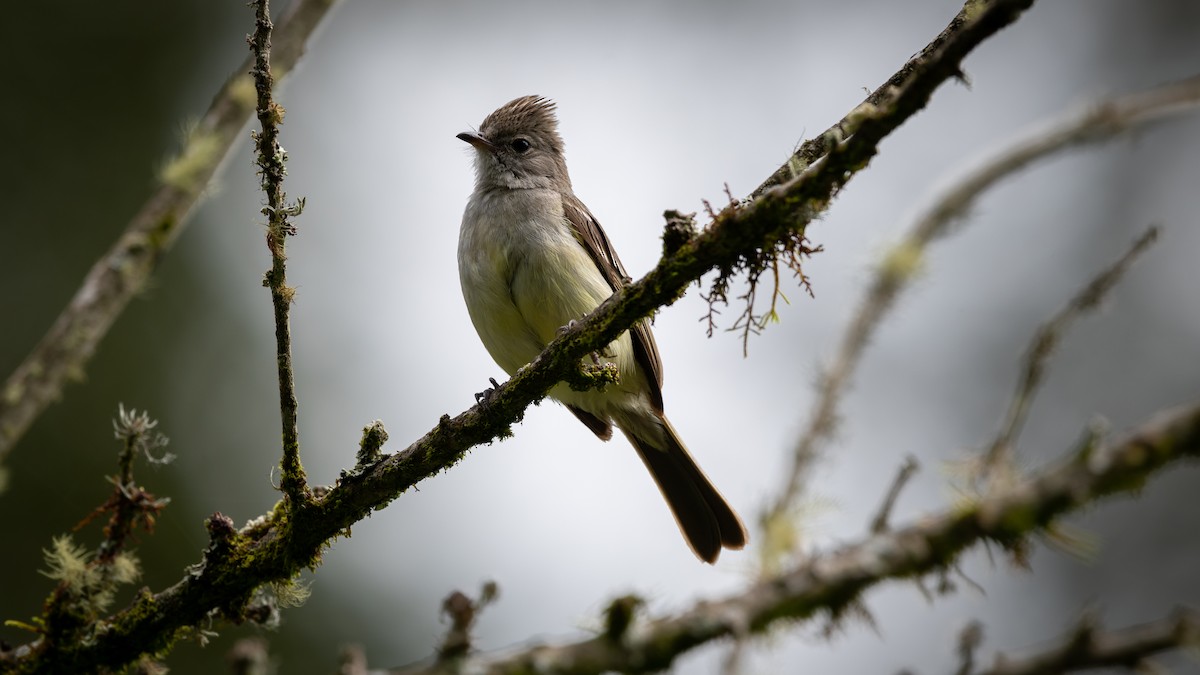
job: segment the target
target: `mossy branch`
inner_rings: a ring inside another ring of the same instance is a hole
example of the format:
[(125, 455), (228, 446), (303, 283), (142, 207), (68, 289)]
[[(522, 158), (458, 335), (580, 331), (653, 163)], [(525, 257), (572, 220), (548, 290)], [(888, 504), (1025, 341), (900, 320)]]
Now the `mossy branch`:
[(1182, 648), (1195, 649), (1200, 643), (1200, 612), (1181, 606), (1169, 615), (1154, 621), (1115, 630), (1103, 630), (1095, 616), (1086, 614), (1071, 631), (1059, 638), (1057, 642), (1037, 652), (1017, 657), (997, 656), (992, 667), (970, 672), (980, 675), (1038, 675), (1046, 673), (1064, 673), (1090, 670), (1126, 668), (1139, 673), (1163, 672), (1150, 662), (1151, 657)]
[(261, 213), (268, 218), (266, 240), (272, 263), (262, 283), (271, 290), (276, 340), (276, 357), (282, 428), (281, 490), (288, 496), (293, 507), (308, 500), (306, 476), (301, 463), (298, 430), (298, 402), (293, 369), (289, 312), (296, 291), (286, 283), (286, 238), (297, 233), (289, 218), (300, 214), (304, 205), (303, 198), (289, 205), (283, 187), (286, 170), (287, 155), (278, 140), (285, 111), (273, 98), (274, 79), (271, 66), (273, 24), (270, 18), (269, 0), (253, 0), (256, 17), (254, 34), (247, 38), (254, 60), (254, 66), (251, 71), (256, 91), (256, 114), (262, 131), (252, 134), (256, 145), (258, 171), (266, 201)]

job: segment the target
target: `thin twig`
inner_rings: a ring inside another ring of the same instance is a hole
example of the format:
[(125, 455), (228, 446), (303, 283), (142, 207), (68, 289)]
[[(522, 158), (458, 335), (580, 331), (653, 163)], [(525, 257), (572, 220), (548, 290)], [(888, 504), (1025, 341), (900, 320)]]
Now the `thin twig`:
[(159, 499), (135, 483), (133, 476), (133, 462), (138, 454), (144, 454), (153, 461), (169, 462), (174, 457), (166, 453), (161, 460), (154, 460), (152, 452), (165, 446), (169, 442), (166, 436), (155, 430), (158, 422), (150, 417), (147, 411), (139, 412), (135, 409), (126, 411), (123, 405), (119, 405), (118, 416), (113, 422), (114, 436), (124, 444), (118, 456), (118, 474), (112, 478), (114, 491), (108, 502), (97, 510), (113, 512), (104, 530), (105, 538), (98, 550), (97, 560), (104, 563), (111, 562), (125, 547), (126, 541), (137, 526), (152, 532), (156, 516), (170, 503), (168, 498)]
[(1040, 386), (1050, 358), (1071, 324), (1085, 313), (1095, 308), (1116, 285), (1138, 256), (1158, 238), (1159, 228), (1151, 226), (1143, 233), (1120, 258), (1094, 278), (1057, 313), (1036, 332), (1027, 349), (1024, 364), (1002, 428), (986, 452), (980, 473), (984, 476), (1011, 457), (1012, 449), (1022, 430), (1033, 400)]
[(339, 666), (336, 675), (368, 675), (369, 673), (365, 651), (361, 645), (355, 644), (344, 646), (341, 653)]
[[(162, 172), (162, 182), (130, 222), (124, 233), (106, 254), (94, 264), (75, 295), (40, 342), (8, 378), (0, 392), (0, 463), (36, 418), (52, 402), (58, 399), (67, 381), (80, 378), (97, 347), (130, 299), (139, 293), (188, 222), (193, 209), (221, 161), (237, 139), (254, 109), (253, 85), (247, 72), (253, 64), (249, 61), (224, 84), (178, 154)], [(303, 53), (305, 43), (338, 0), (296, 0), (275, 35), (274, 66), (277, 79), (291, 71)]]
[(498, 586), (490, 581), (484, 584), (478, 598), (472, 599), (460, 591), (454, 591), (445, 598), (442, 605), (442, 614), (452, 623), (437, 651), (436, 657), (439, 662), (449, 662), (461, 658), (469, 653), (472, 647), (472, 631), (483, 609), (494, 601), (498, 594)]
[(263, 282), (270, 289), (274, 312), (282, 432), (281, 489), (296, 505), (308, 499), (305, 473), (300, 461), (297, 417), (298, 409), (292, 361), (289, 313), (295, 290), (286, 283), (286, 238), (296, 234), (296, 230), (289, 220), (290, 216), (298, 215), (303, 207), (303, 200), (288, 206), (283, 188), (287, 157), (277, 138), (285, 110), (272, 99), (273, 79), (270, 66), (272, 24), (269, 11), (269, 0), (254, 0), (256, 30), (249, 40), (255, 63), (252, 70), (257, 96), (256, 114), (261, 126), (261, 132), (254, 135), (260, 177), (267, 204), (262, 210), (268, 219), (266, 239), (273, 264)]
[(978, 621), (972, 621), (960, 632), (957, 647), (959, 662), (959, 667), (956, 672), (957, 675), (970, 675), (974, 667), (977, 651), (983, 640), (983, 627)]
[(1098, 628), (1093, 617), (1086, 615), (1072, 631), (1041, 651), (1019, 658), (1011, 658), (999, 655), (991, 668), (980, 671), (976, 675), (1038, 675), (1104, 668), (1124, 667), (1133, 670), (1155, 655), (1183, 648), (1200, 646), (1200, 615), (1194, 609), (1180, 608), (1167, 617), (1122, 629), (1107, 631)]
[(226, 654), (226, 659), (231, 675), (268, 675), (273, 669), (269, 653), (269, 646), (265, 638), (256, 636), (239, 639)]
[(919, 464), (914, 456), (908, 455), (898, 471), (876, 515), (871, 522), (870, 531), (877, 534), (887, 531), (889, 519), (895, 503), (904, 487), (919, 468)]
[(762, 518), (765, 523), (786, 515), (800, 499), (809, 474), (837, 426), (838, 408), (870, 340), (901, 293), (917, 275), (929, 244), (948, 233), (984, 192), (1005, 178), (1035, 162), (1075, 146), (1107, 140), (1169, 116), (1195, 110), (1200, 103), (1200, 76), (1187, 80), (1089, 105), (1024, 133), (978, 163), (975, 168), (954, 170), (955, 181), (933, 199), (932, 204), (918, 215), (905, 238), (885, 256), (845, 332), (833, 362), (824, 372), (808, 425), (797, 441), (784, 490)]

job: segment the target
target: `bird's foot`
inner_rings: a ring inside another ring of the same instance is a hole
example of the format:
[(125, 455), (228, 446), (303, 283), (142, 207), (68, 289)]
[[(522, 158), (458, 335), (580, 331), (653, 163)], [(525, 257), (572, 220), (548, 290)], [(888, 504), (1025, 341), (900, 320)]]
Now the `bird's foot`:
[(492, 387), (488, 388), (481, 392), (474, 394), (477, 404), (488, 405), (496, 394), (496, 391), (500, 386), (494, 378), (489, 378)]

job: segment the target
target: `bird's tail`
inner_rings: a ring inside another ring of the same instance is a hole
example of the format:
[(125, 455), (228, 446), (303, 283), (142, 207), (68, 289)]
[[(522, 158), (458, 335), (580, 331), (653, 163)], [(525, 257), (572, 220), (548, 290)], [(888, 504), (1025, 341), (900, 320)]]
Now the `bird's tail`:
[(745, 546), (749, 537), (737, 514), (712, 484), (694, 460), (665, 416), (660, 416), (664, 433), (661, 448), (626, 431), (625, 435), (636, 449), (668, 504), (682, 533), (697, 557), (710, 564), (715, 562), (723, 548), (737, 550)]

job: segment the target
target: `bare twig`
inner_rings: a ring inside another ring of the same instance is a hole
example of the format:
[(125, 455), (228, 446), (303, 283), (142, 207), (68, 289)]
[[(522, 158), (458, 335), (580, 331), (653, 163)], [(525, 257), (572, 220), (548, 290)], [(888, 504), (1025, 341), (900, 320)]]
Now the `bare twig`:
[(887, 531), (889, 519), (895, 503), (904, 487), (919, 468), (919, 464), (914, 456), (908, 455), (898, 471), (876, 515), (872, 520), (870, 528), (871, 533), (881, 533)]
[(957, 647), (960, 668), (956, 671), (957, 675), (970, 675), (974, 667), (977, 651), (983, 640), (983, 627), (978, 621), (972, 621), (960, 632)]
[(246, 637), (238, 640), (225, 656), (232, 675), (267, 675), (273, 671), (269, 653), (269, 647), (267, 641), (260, 637)]
[(1026, 352), (1024, 364), (1003, 427), (986, 452), (981, 469), (981, 477), (989, 475), (991, 471), (1011, 457), (1013, 447), (1019, 437), (1034, 397), (1043, 379), (1049, 359), (1073, 322), (1087, 312), (1095, 308), (1114, 287), (1140, 254), (1146, 250), (1158, 237), (1158, 227), (1149, 227), (1120, 258), (1094, 278), (1057, 313), (1036, 332)]
[(1170, 616), (1154, 621), (1118, 630), (1106, 631), (1096, 627), (1094, 617), (1085, 616), (1072, 631), (1041, 651), (1019, 658), (998, 656), (992, 668), (978, 671), (977, 675), (1044, 675), (1102, 668), (1122, 667), (1134, 670), (1152, 656), (1181, 648), (1200, 646), (1200, 615), (1193, 609), (1180, 608)]
[[(1195, 110), (1200, 103), (1200, 76), (1184, 81), (1090, 105), (1025, 133), (971, 169), (954, 171), (955, 181), (935, 197), (931, 205), (918, 215), (905, 238), (885, 256), (847, 329), (831, 365), (825, 370), (807, 426), (797, 442), (784, 490), (762, 517), (767, 524), (785, 516), (799, 500), (810, 471), (836, 428), (841, 400), (874, 333), (889, 310), (920, 269), (928, 245), (950, 231), (980, 195), (1002, 179), (1042, 159), (1075, 146), (1107, 140), (1169, 116)], [(812, 151), (802, 146), (798, 156)], [(837, 124), (826, 135), (836, 132)]]
[(368, 675), (369, 672), (368, 668), (366, 655), (364, 649), (361, 645), (353, 644), (345, 646), (342, 650), (337, 675)]
[(442, 663), (401, 671), (407, 674), (475, 672), (496, 675), (508, 673), (550, 673), (653, 672), (667, 668), (681, 653), (706, 642), (739, 634), (741, 629), (760, 634), (777, 622), (807, 618), (854, 603), (863, 591), (885, 579), (907, 577), (943, 569), (970, 547), (984, 541), (1005, 544), (1103, 496), (1141, 488), (1141, 479), (1168, 465), (1200, 456), (1200, 402), (1160, 415), (1120, 441), (1095, 453), (1071, 455), (1055, 468), (1044, 470), (1006, 491), (989, 496), (967, 508), (955, 508), (895, 531), (870, 537), (827, 554), (810, 557), (788, 571), (764, 579), (727, 598), (701, 602), (674, 616), (646, 620), (639, 630), (629, 632), (618, 642), (603, 635), (574, 643), (532, 646), (504, 654), (469, 656), (450, 667)]
[[(0, 463), (39, 414), (59, 396), (68, 380), (79, 378), (104, 335), (132, 297), (139, 293), (188, 222), (193, 209), (225, 154), (229, 151), (254, 108), (253, 85), (247, 72), (252, 65), (249, 61), (225, 83), (175, 159), (162, 172), (162, 182), (130, 222), (122, 236), (104, 256), (94, 264), (75, 295), (40, 342), (9, 377), (0, 391)], [(275, 35), (274, 66), (277, 79), (287, 75), (302, 55), (306, 41), (338, 0), (296, 0)]]
[(288, 218), (299, 214), (305, 204), (303, 199), (292, 205), (287, 204), (283, 186), (287, 157), (278, 141), (279, 127), (283, 120), (284, 110), (272, 97), (273, 81), (270, 62), (272, 24), (269, 11), (269, 0), (254, 0), (256, 30), (248, 40), (254, 57), (253, 77), (257, 96), (256, 114), (261, 126), (261, 133), (254, 134), (260, 178), (267, 202), (262, 211), (268, 218), (266, 240), (273, 264), (263, 282), (271, 291), (274, 313), (282, 432), (281, 489), (295, 505), (306, 501), (306, 477), (300, 461), (297, 416), (298, 408), (292, 363), (289, 311), (296, 290), (286, 284), (286, 237), (297, 233)]

